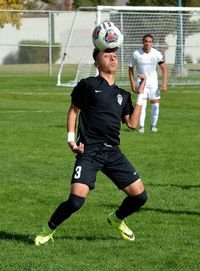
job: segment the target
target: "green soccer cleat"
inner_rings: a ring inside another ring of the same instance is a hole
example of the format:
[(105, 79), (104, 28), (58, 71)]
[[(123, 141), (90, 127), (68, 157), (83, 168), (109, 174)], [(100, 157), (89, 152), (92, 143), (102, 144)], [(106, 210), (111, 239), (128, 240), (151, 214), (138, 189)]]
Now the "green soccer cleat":
[(108, 220), (109, 224), (118, 229), (119, 232), (124, 239), (130, 241), (134, 241), (135, 239), (134, 233), (128, 228), (124, 221), (117, 218), (114, 212), (108, 215)]
[(40, 233), (36, 236), (35, 241), (35, 245), (38, 246), (43, 245), (49, 241), (50, 239), (53, 243), (54, 239), (53, 241), (53, 235), (55, 231), (55, 230), (50, 229), (47, 223), (42, 229)]

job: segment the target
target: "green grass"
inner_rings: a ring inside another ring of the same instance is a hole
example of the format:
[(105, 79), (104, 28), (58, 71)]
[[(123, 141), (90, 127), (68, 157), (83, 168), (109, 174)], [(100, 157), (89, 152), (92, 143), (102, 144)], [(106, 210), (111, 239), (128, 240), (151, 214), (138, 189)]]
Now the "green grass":
[(160, 132), (152, 135), (149, 131), (149, 106), (146, 127), (146, 133), (142, 135), (122, 126), (121, 139), (121, 148), (137, 169), (142, 178), (149, 196), (149, 200), (141, 211), (127, 219), (128, 225), (133, 228), (136, 236), (135, 242), (126, 242), (106, 223), (107, 214), (115, 209), (124, 197), (104, 175), (99, 173), (95, 190), (91, 192), (83, 208), (76, 214), (60, 226), (55, 235), (55, 242), (38, 248), (33, 245), (34, 236), (49, 217), (59, 203), (67, 198), (69, 192), (71, 172), (74, 162), (74, 156), (66, 145), (66, 115), (70, 101), (70, 89), (56, 87), (56, 78), (33, 76), (1, 77), (0, 104), (0, 183), (1, 187), (0, 192), (0, 271), (26, 271), (30, 270), (39, 271), (86, 271), (123, 271), (135, 270), (146, 271), (168, 270), (185, 271), (200, 271), (199, 251), (200, 245), (200, 199), (199, 147), (200, 137), (199, 129), (200, 101), (200, 93), (198, 89), (186, 87), (172, 88), (166, 94), (162, 95), (159, 124)]

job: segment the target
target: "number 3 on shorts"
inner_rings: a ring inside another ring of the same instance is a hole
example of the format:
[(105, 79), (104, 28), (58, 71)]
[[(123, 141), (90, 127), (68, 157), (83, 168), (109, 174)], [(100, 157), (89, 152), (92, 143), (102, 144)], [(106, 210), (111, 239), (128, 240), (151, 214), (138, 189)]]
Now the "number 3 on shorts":
[(81, 175), (82, 166), (81, 168), (81, 166), (77, 166), (75, 169), (74, 179), (75, 177), (75, 179), (79, 179)]

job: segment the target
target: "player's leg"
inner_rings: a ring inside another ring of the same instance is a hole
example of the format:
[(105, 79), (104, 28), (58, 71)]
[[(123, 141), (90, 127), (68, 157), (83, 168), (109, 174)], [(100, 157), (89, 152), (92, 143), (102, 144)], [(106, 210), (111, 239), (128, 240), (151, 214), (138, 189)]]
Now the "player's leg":
[(149, 94), (148, 93), (149, 91), (146, 87), (144, 90), (144, 93), (142, 94), (143, 98), (142, 102), (142, 106), (139, 122), (139, 127), (138, 131), (141, 133), (144, 133), (145, 131), (145, 127), (144, 129), (145, 123), (146, 115), (147, 99)]
[(53, 240), (53, 235), (57, 227), (67, 219), (74, 213), (78, 211), (83, 205), (87, 196), (89, 191), (89, 187), (87, 185), (80, 183), (75, 183), (71, 185), (71, 191), (68, 199), (60, 204), (59, 205), (54, 212), (50, 218), (47, 224), (44, 225), (40, 233), (36, 236), (35, 241), (35, 245), (38, 246), (42, 245), (46, 243), (50, 240), (54, 241)]
[(123, 190), (127, 195), (119, 207), (116, 211), (117, 212), (110, 213), (108, 217), (108, 222), (112, 225), (117, 228), (124, 239), (130, 241), (134, 241), (135, 237), (133, 231), (128, 227), (124, 221), (125, 218), (134, 213), (138, 211), (145, 203), (147, 199), (147, 195), (141, 180), (139, 178), (139, 180), (124, 188)]
[(83, 205), (88, 194), (90, 190), (94, 188), (95, 186), (96, 175), (98, 170), (101, 165), (98, 163), (94, 163), (93, 159), (87, 157), (83, 156), (78, 157), (76, 162), (72, 176), (70, 194), (67, 200), (61, 203), (56, 209), (50, 218), (47, 224), (43, 227), (41, 232), (36, 236), (35, 241), (35, 245), (39, 246), (53, 239), (52, 237), (57, 227), (67, 219), (74, 213), (78, 211)]
[(137, 130), (141, 133), (144, 133), (145, 131), (145, 127), (144, 129), (145, 123), (146, 115), (147, 99), (143, 99), (142, 107), (139, 121), (139, 130)]
[(156, 87), (157, 88), (152, 88), (150, 93), (151, 107), (152, 107), (151, 110), (151, 126), (150, 128), (151, 132), (157, 132), (158, 130), (156, 126), (158, 121), (159, 115), (160, 99), (160, 90)]
[(116, 186), (120, 189), (124, 191), (127, 195), (117, 210), (108, 216), (108, 222), (113, 226), (118, 229), (123, 238), (132, 242), (135, 238), (133, 233), (124, 222), (124, 219), (135, 212), (137, 212), (145, 203), (147, 199), (147, 195), (145, 191), (144, 186), (139, 176), (132, 165), (120, 151), (117, 152), (113, 154), (116, 156), (112, 159), (114, 163), (109, 167), (105, 167), (107, 168), (102, 171), (116, 184)]
[(138, 211), (145, 203), (147, 199), (147, 195), (142, 182), (141, 179), (140, 179), (135, 182), (124, 188), (123, 190), (127, 195), (119, 207), (116, 211), (117, 212), (110, 213), (108, 217), (108, 222), (112, 225), (117, 228), (124, 239), (130, 241), (134, 241), (135, 237), (133, 231), (125, 224), (124, 219), (130, 215)]
[(52, 215), (48, 223), (49, 227), (53, 230), (54, 230), (63, 222), (68, 218), (74, 213), (78, 211), (83, 205), (87, 196), (89, 191), (89, 187), (87, 185), (80, 183), (75, 183), (71, 185), (71, 191), (68, 199), (60, 204)]
[(156, 126), (158, 121), (159, 113), (159, 107), (160, 105), (159, 100), (152, 100), (151, 103), (151, 126), (150, 128), (151, 132), (157, 132), (158, 130)]
[(147, 195), (142, 182), (141, 179), (138, 179), (138, 180), (134, 182), (128, 186), (123, 189), (123, 190), (127, 195), (127, 196), (123, 201), (116, 212), (116, 214), (118, 218), (123, 219), (136, 212), (144, 205), (147, 199)]

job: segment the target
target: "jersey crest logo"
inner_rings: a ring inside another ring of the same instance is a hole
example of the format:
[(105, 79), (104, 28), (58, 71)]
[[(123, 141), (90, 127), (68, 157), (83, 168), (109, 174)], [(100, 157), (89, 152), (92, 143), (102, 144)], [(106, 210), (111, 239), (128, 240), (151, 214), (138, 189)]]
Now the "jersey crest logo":
[(123, 98), (121, 94), (118, 94), (117, 97), (117, 101), (119, 105), (121, 105), (123, 100)]

